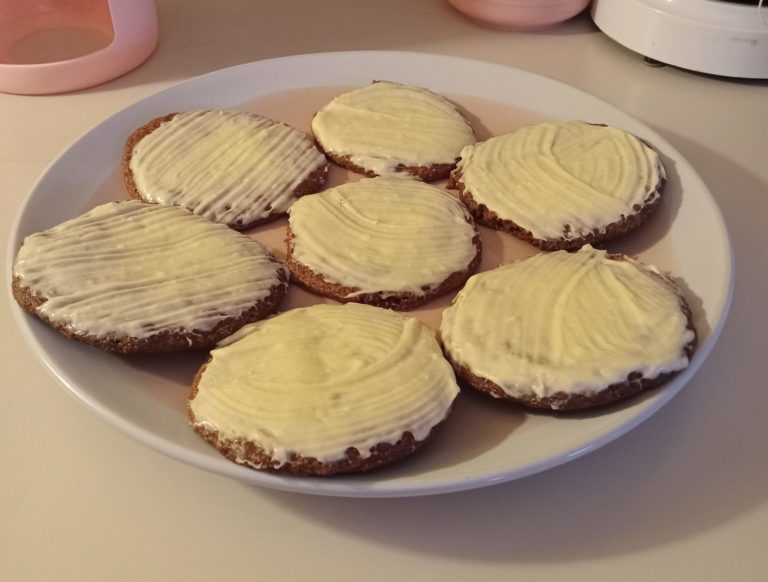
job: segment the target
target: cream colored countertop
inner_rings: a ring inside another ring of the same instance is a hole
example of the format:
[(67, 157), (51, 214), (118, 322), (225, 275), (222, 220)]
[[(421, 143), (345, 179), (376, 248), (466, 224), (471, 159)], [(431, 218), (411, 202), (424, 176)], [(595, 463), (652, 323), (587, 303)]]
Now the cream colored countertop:
[(441, 0), (323, 1), (283, 0), (279, 2), (160, 0), (161, 40), (157, 51), (143, 67), (101, 87), (65, 95), (36, 97), (0, 95), (0, 225), (5, 242), (13, 220), (36, 179), (67, 145), (105, 118), (141, 98), (185, 79), (236, 64), (291, 54), (363, 49), (416, 51), (461, 56), (513, 66), (556, 78), (611, 102), (655, 129), (692, 163), (716, 197), (730, 230), (736, 259), (736, 291), (729, 319), (715, 350), (688, 386), (656, 415), (620, 439), (576, 461), (518, 481), (463, 493), (407, 499), (351, 499), (318, 497), (260, 489), (201, 471), (160, 455), (117, 432), (65, 393), (41, 366), (16, 329), (6, 292), (0, 310), (3, 381), (0, 393), (0, 580), (51, 580), (437, 580), (762, 580), (768, 570), (768, 555), (763, 548), (768, 528), (768, 361), (766, 347), (768, 281), (765, 257), (768, 246), (768, 84), (711, 78), (670, 68), (652, 68), (599, 32), (586, 15), (548, 32), (526, 34), (492, 31), (468, 22)]

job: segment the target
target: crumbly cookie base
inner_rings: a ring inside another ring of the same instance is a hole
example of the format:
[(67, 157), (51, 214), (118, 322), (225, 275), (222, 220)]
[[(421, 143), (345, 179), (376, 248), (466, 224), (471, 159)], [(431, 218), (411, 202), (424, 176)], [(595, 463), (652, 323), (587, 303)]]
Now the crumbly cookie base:
[(230, 335), (245, 325), (262, 319), (276, 312), (287, 291), (287, 279), (274, 286), (266, 297), (258, 301), (237, 316), (224, 318), (209, 330), (183, 329), (179, 328), (162, 330), (147, 337), (133, 337), (115, 332), (99, 335), (76, 331), (70, 326), (48, 319), (38, 309), (47, 301), (46, 297), (23, 285), (19, 277), (14, 277), (12, 285), (13, 296), (22, 308), (65, 336), (106, 351), (124, 354), (176, 352), (212, 348), (221, 340)]
[(359, 293), (360, 289), (330, 282), (323, 274), (315, 272), (312, 268), (296, 260), (293, 255), (294, 241), (294, 235), (289, 226), (287, 238), (288, 250), (286, 263), (292, 274), (292, 281), (314, 293), (343, 303), (352, 302), (363, 303), (380, 307), (402, 311), (411, 310), (428, 302), (435, 298), (449, 293), (462, 287), (468, 278), (476, 272), (481, 262), (482, 246), (480, 236), (476, 235), (472, 240), (476, 250), (475, 256), (465, 270), (453, 273), (444, 280), (428, 287), (423, 288), (424, 293), (419, 295), (412, 293), (381, 291), (370, 293)]
[[(451, 171), (455, 168), (456, 162), (449, 164), (435, 164), (424, 166), (408, 166), (401, 164), (396, 166), (395, 171), (410, 174), (420, 179), (425, 182), (432, 182), (449, 177)], [(349, 155), (340, 155), (329, 151), (323, 150), (327, 158), (339, 166), (355, 173), (371, 178), (379, 176), (374, 172), (363, 168), (353, 163)]]
[(327, 476), (339, 474), (366, 472), (401, 460), (417, 451), (442, 424), (444, 420), (433, 427), (427, 437), (421, 441), (416, 440), (410, 431), (405, 431), (395, 443), (379, 443), (374, 446), (364, 455), (355, 447), (348, 447), (341, 459), (330, 461), (324, 461), (296, 452), (292, 454), (286, 463), (270, 455), (260, 443), (245, 439), (223, 437), (216, 428), (196, 419), (191, 405), (198, 393), (200, 380), (211, 360), (209, 359), (201, 368), (194, 378), (188, 399), (187, 412), (188, 419), (193, 428), (205, 441), (216, 449), (228, 460), (252, 469), (285, 474), (311, 476)]

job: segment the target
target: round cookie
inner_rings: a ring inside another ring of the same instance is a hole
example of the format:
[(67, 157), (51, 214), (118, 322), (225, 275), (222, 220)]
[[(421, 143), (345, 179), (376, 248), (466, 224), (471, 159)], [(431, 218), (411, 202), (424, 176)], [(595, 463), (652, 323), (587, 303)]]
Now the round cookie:
[(238, 230), (243, 230), (285, 213), (296, 198), (321, 190), (327, 179), (328, 165), (323, 155), (305, 134), (292, 127), (254, 114), (233, 110), (201, 110), (170, 114), (154, 119), (134, 132), (127, 141), (122, 161), (123, 179), (129, 194), (134, 198), (147, 202), (180, 206), (216, 222), (224, 223)]
[(357, 304), (339, 305), (322, 304), (292, 310), (246, 327), (221, 343), (195, 377), (188, 401), (188, 416), (195, 431), (231, 461), (254, 468), (295, 474), (322, 475), (363, 471), (393, 462), (413, 453), (446, 418), (459, 391), (452, 368), (444, 358), (433, 331), (417, 320), (388, 310)]
[(211, 347), (244, 325), (273, 314), (287, 291), (288, 271), (264, 246), (242, 234), (176, 207), (126, 201), (104, 204), (83, 215), (45, 231), (25, 237), (13, 269), (12, 293), (23, 308), (66, 336), (111, 352), (129, 353), (178, 351)]
[(508, 232), (544, 250), (575, 250), (585, 244), (602, 242), (622, 235), (642, 224), (658, 206), (665, 183), (665, 171), (657, 152), (642, 140), (620, 129), (574, 121), (535, 124), (463, 149), (460, 161), (451, 176), (449, 187), (459, 189), (460, 196), (479, 223)]
[(337, 164), (350, 170), (370, 177), (389, 176), (399, 172), (406, 172), (428, 182), (447, 177), (454, 167), (462, 147), (476, 142), (471, 126), (454, 104), (445, 98), (423, 88), (382, 81), (339, 95), (316, 114), (312, 122), (312, 131), (317, 142), (329, 158)]
[(446, 354), (460, 377), (473, 387), (494, 397), (513, 400), (530, 407), (559, 410), (581, 409), (615, 402), (662, 383), (687, 366), (696, 341), (689, 308), (672, 281), (653, 268), (626, 256), (611, 255), (586, 245), (576, 252), (561, 251), (541, 254), (472, 277), (443, 315), (440, 331)]
[(444, 190), (413, 179), (380, 177), (346, 184), (301, 199), (294, 204), (289, 213), (287, 266), (292, 270), (293, 279), (314, 292), (342, 302), (361, 302), (405, 311), (461, 287), (479, 265), (481, 252), (480, 237), (468, 212), (460, 201)]

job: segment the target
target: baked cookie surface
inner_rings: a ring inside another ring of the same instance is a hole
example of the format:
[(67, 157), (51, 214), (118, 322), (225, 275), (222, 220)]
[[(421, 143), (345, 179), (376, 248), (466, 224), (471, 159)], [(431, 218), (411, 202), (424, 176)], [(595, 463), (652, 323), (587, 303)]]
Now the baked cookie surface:
[(223, 341), (194, 379), (188, 402), (188, 414), (195, 431), (230, 460), (254, 468), (301, 474), (323, 475), (368, 470), (410, 455), (448, 415), (458, 391), (453, 371), (444, 357), (433, 332), (418, 320), (387, 310), (365, 305), (319, 305), (291, 310), (249, 326)]
[(105, 350), (124, 353), (180, 351), (189, 349), (209, 348), (244, 325), (272, 314), (287, 291), (288, 271), (263, 245), (221, 224), (217, 224), (177, 207), (125, 201), (101, 205), (81, 216), (26, 238), (18, 253), (13, 272), (12, 293), (22, 307), (65, 335)]
[(340, 95), (318, 111), (312, 122), (312, 131), (318, 143), (328, 157), (341, 166), (369, 177), (390, 175), (405, 171), (428, 182), (447, 177), (456, 162), (463, 147), (476, 141), (471, 126), (453, 103), (443, 97), (423, 88), (383, 81), (379, 81)]
[(665, 181), (665, 172), (658, 153), (642, 140), (620, 129), (574, 121), (535, 124), (463, 149), (460, 161), (451, 176), (449, 187), (459, 189), (460, 196), (479, 223), (508, 232), (545, 250), (574, 250), (585, 244), (605, 241), (629, 232), (644, 222), (659, 204)]
[(615, 402), (663, 382), (687, 366), (696, 341), (689, 309), (673, 282), (654, 269), (626, 256), (610, 255), (586, 245), (573, 254), (563, 251), (540, 254), (472, 277), (443, 315), (440, 332), (444, 347), (459, 376), (474, 387), (495, 397), (510, 399), (531, 407), (563, 410), (585, 408)]
[(172, 114), (154, 119), (134, 132), (127, 141), (122, 162), (123, 178), (130, 196), (147, 202), (180, 206), (209, 219), (242, 230), (285, 213), (297, 197), (320, 190), (327, 179), (328, 165), (323, 155), (306, 135), (293, 127), (247, 112), (232, 110), (201, 110)]
[(346, 184), (298, 200), (289, 211), (288, 249), (287, 264), (293, 275), (293, 279), (314, 292), (343, 302), (352, 301), (399, 309), (410, 309), (460, 287), (479, 265), (481, 250), (480, 237), (467, 210), (461, 202), (446, 191), (414, 179), (379, 177)]

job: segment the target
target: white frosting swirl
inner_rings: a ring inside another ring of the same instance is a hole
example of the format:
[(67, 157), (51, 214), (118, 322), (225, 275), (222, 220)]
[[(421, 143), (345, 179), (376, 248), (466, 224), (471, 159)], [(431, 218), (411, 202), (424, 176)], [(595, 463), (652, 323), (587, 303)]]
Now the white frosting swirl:
[(181, 112), (140, 140), (133, 149), (130, 166), (137, 189), (145, 200), (161, 204), (182, 206), (211, 220), (237, 226), (247, 225), (276, 214), (285, 213), (295, 199), (293, 192), (310, 174), (325, 164), (325, 159), (305, 134), (287, 125), (245, 112), (232, 110)]
[(443, 97), (422, 88), (382, 81), (350, 91), (336, 98), (318, 112), (312, 121), (312, 131), (324, 150), (338, 156), (348, 156), (353, 164), (380, 176), (396, 174), (398, 166), (419, 167), (440, 164), (454, 164), (463, 146), (476, 142), (472, 128), (452, 103)]
[(405, 293), (420, 295), (441, 283), (454, 273), (466, 270), (477, 254), (473, 240), (477, 233), (466, 209), (461, 202), (444, 190), (415, 180), (399, 178), (374, 178), (351, 183), (301, 198), (291, 207), (289, 222), (293, 235), (291, 256), (332, 283), (358, 289), (354, 294), (381, 292)]
[(160, 331), (177, 329), (207, 331), (225, 318), (238, 316), (258, 301), (267, 297), (275, 286), (287, 284), (287, 270), (259, 243), (223, 225), (214, 223), (176, 207), (126, 201), (101, 205), (82, 215), (46, 231), (28, 236), (20, 249), (13, 273), (33, 292), (48, 299), (37, 310), (45, 319), (65, 325), (75, 332), (100, 336), (113, 332), (136, 338), (145, 338)]
[(558, 392), (587, 394), (597, 392), (611, 384), (625, 381), (631, 372), (640, 372), (646, 378), (652, 379), (663, 373), (680, 370), (689, 364), (683, 348), (694, 339), (674, 286), (651, 268), (629, 258), (616, 260), (586, 244), (577, 253), (557, 252), (537, 255), (472, 277), (443, 315), (440, 333), (447, 352), (453, 361), (467, 368), (477, 376), (492, 381), (513, 397), (533, 393), (543, 398)]
[(257, 443), (276, 460), (286, 463), (293, 453), (327, 462), (343, 459), (348, 447), (356, 447), (364, 458), (370, 455), (370, 448), (380, 443), (395, 443), (409, 430), (417, 441), (425, 439), (432, 428), (446, 417), (458, 392), (453, 371), (443, 356), (432, 331), (418, 320), (387, 310), (360, 304), (321, 305), (294, 309), (244, 328), (223, 342), (211, 354), (211, 358), (199, 380), (197, 395), (189, 402), (196, 424), (219, 431), (219, 439), (246, 439)]
[(485, 206), (503, 220), (508, 220), (529, 231), (538, 239), (579, 238), (636, 213), (639, 207), (654, 201), (659, 195), (657, 189), (665, 173), (658, 154), (636, 137), (619, 129), (573, 121), (535, 124), (463, 149), (456, 172), (461, 174), (460, 180), (476, 202)]

